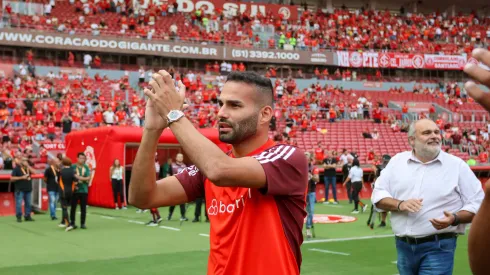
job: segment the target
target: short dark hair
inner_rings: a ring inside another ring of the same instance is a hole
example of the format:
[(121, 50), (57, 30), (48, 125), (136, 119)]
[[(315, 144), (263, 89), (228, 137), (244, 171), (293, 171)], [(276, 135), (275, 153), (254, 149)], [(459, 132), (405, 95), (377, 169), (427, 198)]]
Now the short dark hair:
[(352, 165), (353, 166), (355, 166), (360, 167), (360, 163), (358, 158), (354, 158)]
[(84, 153), (82, 152), (81, 152), (77, 154), (77, 158), (79, 158), (81, 156), (86, 157)]
[(274, 95), (272, 83), (270, 79), (260, 75), (259, 73), (244, 71), (246, 72), (233, 72), (228, 75), (226, 82), (232, 81), (233, 82), (239, 82), (249, 84), (255, 86), (257, 92), (261, 94), (266, 100), (262, 106), (268, 105), (272, 107), (274, 102)]

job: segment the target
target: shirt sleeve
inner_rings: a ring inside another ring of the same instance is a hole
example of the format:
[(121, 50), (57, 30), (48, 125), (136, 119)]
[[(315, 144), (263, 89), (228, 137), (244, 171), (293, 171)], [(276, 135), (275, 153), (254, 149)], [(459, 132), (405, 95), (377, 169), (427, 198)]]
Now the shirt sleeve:
[(391, 194), (390, 185), (390, 178), (391, 172), (394, 168), (394, 159), (392, 159), (385, 168), (381, 171), (380, 175), (375, 182), (374, 188), (372, 194), (371, 200), (375, 208), (378, 212), (387, 212), (383, 210), (376, 207), (376, 203), (385, 198), (394, 198)]
[(349, 171), (348, 177), (352, 180), (350, 181), (352, 181), (354, 174), (353, 176), (353, 171), (356, 170), (351, 168)]
[(266, 186), (258, 191), (262, 192), (260, 193), (275, 196), (304, 196), (306, 193), (308, 185), (308, 165), (307, 160), (303, 152), (295, 147), (287, 146), (279, 146), (270, 150), (268, 154), (258, 156), (254, 156), (262, 166), (266, 175)]
[(461, 209), (475, 214), (477, 213), (484, 198), (484, 194), (481, 183), (467, 164), (461, 161), (458, 183), (462, 201), (463, 199), (463, 208)]
[(179, 173), (174, 176), (179, 180), (179, 181), (183, 187), (186, 193), (189, 202), (193, 201), (198, 198), (205, 196), (204, 187), (205, 176), (202, 174), (196, 166), (192, 165), (184, 169)]

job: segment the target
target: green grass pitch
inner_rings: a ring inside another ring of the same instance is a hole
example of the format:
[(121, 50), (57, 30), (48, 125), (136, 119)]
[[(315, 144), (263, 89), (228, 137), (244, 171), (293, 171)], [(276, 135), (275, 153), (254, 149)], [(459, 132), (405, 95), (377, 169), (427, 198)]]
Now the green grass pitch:
[[(159, 227), (149, 227), (142, 224), (150, 220), (150, 212), (138, 214), (133, 207), (126, 210), (114, 210), (88, 207), (87, 230), (79, 229), (69, 232), (57, 227), (59, 221), (51, 221), (48, 214), (35, 215), (33, 223), (17, 223), (14, 217), (0, 217), (1, 242), (0, 247), (0, 275), (41, 275), (54, 274), (67, 275), (72, 274), (95, 275), (174, 274), (199, 275), (206, 274), (206, 268), (209, 245), (209, 224), (185, 222), (181, 226), (179, 220), (179, 211), (177, 207), (172, 221), (163, 220)], [(388, 275), (398, 274), (396, 267), (396, 253), (393, 237), (387, 236), (393, 234), (388, 224), (387, 228), (370, 230), (366, 224), (368, 214), (357, 214), (358, 221), (341, 224), (317, 224), (315, 241), (330, 240), (326, 242), (305, 242), (302, 247), (303, 254), (302, 275), (336, 275), (365, 274)], [(467, 253), (467, 236), (461, 236), (458, 241), (454, 273), (460, 275), (471, 274), (469, 267)], [(315, 213), (351, 215), (352, 206), (343, 201), (336, 206), (316, 204)], [(188, 218), (193, 217), (194, 205), (188, 208)], [(167, 215), (168, 208), (159, 208), (164, 219)], [(367, 237), (362, 240), (357, 237)]]

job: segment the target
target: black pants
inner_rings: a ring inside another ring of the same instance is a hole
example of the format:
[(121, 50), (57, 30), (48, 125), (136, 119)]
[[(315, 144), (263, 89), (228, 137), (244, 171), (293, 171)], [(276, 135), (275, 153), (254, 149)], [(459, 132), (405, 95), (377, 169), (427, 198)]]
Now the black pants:
[(195, 213), (195, 217), (198, 221), (200, 219), (201, 215), (201, 210), (203, 203), (204, 205), (205, 215), (208, 220), (208, 215), (206, 209), (205, 203), (205, 199), (203, 198), (197, 198), (195, 202), (196, 204)]
[(360, 200), (359, 199), (359, 194), (362, 189), (362, 182), (358, 181), (359, 182), (352, 182), (352, 198), (355, 204), (355, 210), (358, 210), (358, 205)]
[(71, 190), (70, 192), (64, 191), (61, 195), (60, 201), (62, 209), (62, 223), (66, 224), (68, 226), (70, 223), (70, 219), (68, 213), (68, 207), (72, 206), (71, 205), (72, 195)]
[(352, 185), (351, 181), (348, 181), (346, 184), (346, 188), (349, 201), (349, 203), (351, 203), (353, 199), (352, 198)]
[[(186, 207), (185, 209), (185, 204), (181, 204), (180, 207), (181, 217), (183, 218), (185, 217)], [(175, 209), (175, 206), (170, 206), (169, 209), (169, 218), (171, 218)]]
[(87, 193), (74, 193), (72, 197), (71, 204), (70, 219), (71, 217), (71, 225), (75, 225), (76, 209), (79, 201), (80, 201), (81, 213), (81, 225), (85, 225), (86, 217), (86, 211), (88, 195)]
[(123, 190), (123, 184), (122, 180), (120, 180), (112, 179), (112, 186), (114, 198), (115, 205), (117, 208), (118, 202), (118, 196), (119, 198), (121, 207), (125, 205), (124, 195)]

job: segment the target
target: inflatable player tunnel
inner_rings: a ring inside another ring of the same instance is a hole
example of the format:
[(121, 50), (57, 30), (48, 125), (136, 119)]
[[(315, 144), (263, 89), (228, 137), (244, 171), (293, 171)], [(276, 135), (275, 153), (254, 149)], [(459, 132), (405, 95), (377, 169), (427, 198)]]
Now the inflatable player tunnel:
[[(87, 163), (92, 170), (92, 184), (89, 190), (88, 203), (90, 205), (113, 208), (115, 206), (113, 196), (112, 185), (110, 181), (110, 168), (115, 159), (119, 159), (120, 163), (126, 168), (131, 167), (142, 137), (143, 129), (138, 127), (100, 127), (72, 132), (66, 136), (65, 144), (66, 148), (66, 154), (75, 164), (78, 152), (84, 152), (87, 157)], [(175, 154), (181, 152), (185, 155), (177, 140), (170, 130), (166, 129), (160, 137), (156, 159), (161, 164), (171, 157), (175, 160)], [(227, 146), (219, 141), (217, 129), (198, 129), (202, 134), (226, 152)], [(126, 196), (129, 179), (124, 178), (126, 187), (124, 196)], [(189, 160), (185, 158), (187, 165)]]

